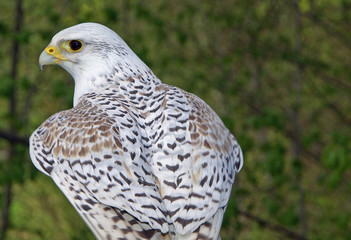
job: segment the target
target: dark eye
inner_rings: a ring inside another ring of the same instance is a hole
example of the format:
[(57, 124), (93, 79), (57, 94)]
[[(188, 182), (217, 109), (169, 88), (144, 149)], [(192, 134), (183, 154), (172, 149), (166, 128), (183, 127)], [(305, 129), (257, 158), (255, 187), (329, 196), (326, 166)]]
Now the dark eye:
[(72, 40), (70, 41), (69, 42), (69, 46), (71, 49), (71, 50), (75, 51), (79, 51), (82, 47), (83, 45), (81, 41), (79, 40)]

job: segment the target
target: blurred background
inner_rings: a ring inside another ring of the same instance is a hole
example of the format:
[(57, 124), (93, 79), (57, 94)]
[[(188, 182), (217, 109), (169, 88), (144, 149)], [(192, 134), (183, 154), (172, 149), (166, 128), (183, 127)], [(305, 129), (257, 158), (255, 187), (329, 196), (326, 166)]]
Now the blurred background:
[(38, 66), (38, 57), (55, 33), (69, 26), (88, 21), (99, 22), (115, 30), (163, 82), (180, 87), (201, 97), (218, 113), (226, 125), (238, 140), (244, 152), (245, 161), (243, 169), (237, 176), (222, 227), (223, 240), (237, 239), (349, 239), (351, 232), (351, 35), (351, 0), (227, 0), (215, 1), (207, 0), (169, 1), (59, 0), (16, 0), (0, 2), (0, 240), (34, 239), (73, 240), (95, 238), (67, 200), (51, 180), (33, 167), (28, 154), (28, 137), (39, 125), (53, 113), (72, 107), (73, 79), (60, 67), (47, 67), (42, 73)]

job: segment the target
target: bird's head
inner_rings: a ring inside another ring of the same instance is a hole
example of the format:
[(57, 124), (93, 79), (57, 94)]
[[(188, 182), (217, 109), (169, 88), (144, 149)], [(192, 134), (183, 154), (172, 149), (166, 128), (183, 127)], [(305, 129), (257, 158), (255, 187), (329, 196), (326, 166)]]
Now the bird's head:
[(102, 86), (106, 84), (104, 81), (112, 76), (114, 80), (120, 80), (124, 78), (128, 78), (133, 72), (138, 70), (139, 72), (150, 71), (148, 67), (140, 60), (123, 40), (112, 30), (100, 24), (94, 23), (82, 23), (63, 30), (57, 33), (52, 39), (49, 45), (44, 49), (39, 58), (39, 63), (41, 70), (46, 65), (56, 64), (62, 67), (71, 74), (75, 81), (75, 102), (83, 94), (94, 90), (98, 86)]

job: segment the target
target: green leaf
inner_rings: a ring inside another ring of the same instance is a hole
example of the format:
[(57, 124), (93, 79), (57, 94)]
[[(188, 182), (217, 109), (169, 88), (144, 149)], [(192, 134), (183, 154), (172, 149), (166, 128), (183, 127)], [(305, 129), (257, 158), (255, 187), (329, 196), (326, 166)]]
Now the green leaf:
[(321, 159), (324, 166), (330, 170), (337, 170), (341, 172), (345, 171), (350, 164), (350, 158), (347, 149), (343, 148), (342, 146), (338, 145), (331, 144), (331, 145), (326, 146), (323, 150)]
[(107, 6), (104, 10), (104, 14), (107, 21), (110, 22), (117, 22), (119, 20), (119, 16), (116, 10), (117, 9), (115, 9), (111, 6)]
[(9, 30), (8, 26), (4, 23), (0, 21), (0, 35), (4, 35), (4, 36), (8, 34)]
[(284, 225), (293, 226), (297, 226), (299, 222), (299, 219), (297, 211), (293, 208), (284, 208), (278, 218), (280, 220), (278, 221), (284, 224)]
[(13, 80), (9, 76), (3, 75), (5, 76), (1, 76), (0, 81), (1, 82), (0, 89), (0, 96), (7, 98), (9, 98), (12, 93), (13, 85)]
[(275, 215), (277, 212), (278, 214), (278, 212), (280, 208), (280, 204), (275, 200), (271, 198), (265, 198), (263, 202), (265, 206), (268, 210), (271, 215)]

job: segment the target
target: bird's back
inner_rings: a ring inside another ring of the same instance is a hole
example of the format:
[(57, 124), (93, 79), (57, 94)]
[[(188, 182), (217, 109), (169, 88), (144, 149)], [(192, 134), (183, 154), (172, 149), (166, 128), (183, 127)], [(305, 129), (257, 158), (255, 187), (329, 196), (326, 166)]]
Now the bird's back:
[(199, 98), (178, 88), (160, 83), (155, 85), (141, 88), (138, 84), (129, 84), (129, 88), (119, 86), (112, 90), (107, 89), (84, 95), (75, 108), (54, 115), (42, 124), (31, 136), (31, 156), (35, 165), (42, 171), (51, 176), (97, 236), (102, 239), (115, 238), (123, 228), (133, 231), (122, 230), (134, 237), (125, 239), (135, 239), (168, 238), (201, 239), (194, 236), (207, 236), (217, 240), (224, 211), (227, 205), (236, 172), (240, 170), (243, 161), (240, 147), (214, 111)]

